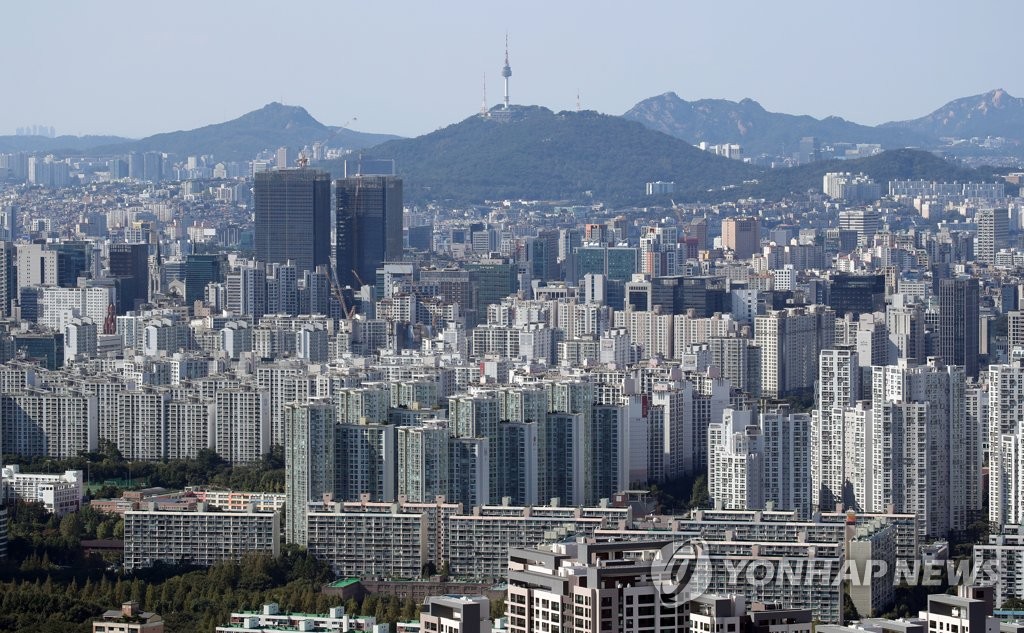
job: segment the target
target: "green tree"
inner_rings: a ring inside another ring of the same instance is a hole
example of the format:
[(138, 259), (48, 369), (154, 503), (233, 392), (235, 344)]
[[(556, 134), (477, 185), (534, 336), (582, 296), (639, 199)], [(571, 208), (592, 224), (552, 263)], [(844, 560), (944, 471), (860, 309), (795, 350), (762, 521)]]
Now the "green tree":
[(708, 487), (707, 476), (704, 474), (700, 474), (693, 483), (689, 504), (690, 509), (705, 508), (710, 505), (710, 497)]
[(1024, 599), (1018, 598), (1010, 598), (1003, 603), (1001, 608), (1005, 610), (1020, 611), (1024, 611)]
[(504, 617), (506, 609), (505, 598), (499, 598), (495, 600), (492, 600), (490, 604), (490, 616), (492, 620), (499, 618)]
[(63, 536), (70, 541), (77, 541), (83, 529), (82, 521), (77, 512), (71, 512), (63, 517), (60, 524), (60, 531)]

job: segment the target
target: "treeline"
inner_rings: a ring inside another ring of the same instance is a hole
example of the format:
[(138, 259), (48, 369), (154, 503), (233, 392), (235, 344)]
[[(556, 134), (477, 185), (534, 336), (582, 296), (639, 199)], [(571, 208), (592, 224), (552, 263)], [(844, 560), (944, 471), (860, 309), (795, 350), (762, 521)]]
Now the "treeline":
[(276, 446), (258, 462), (233, 466), (211, 450), (204, 450), (194, 459), (157, 462), (127, 461), (113, 443), (103, 442), (99, 451), (61, 460), (48, 458), (20, 459), (16, 456), (4, 456), (4, 464), (20, 464), (23, 472), (61, 473), (67, 470), (83, 470), (90, 484), (112, 482), (95, 491), (91, 496), (98, 498), (119, 496), (124, 488), (144, 486), (178, 489), (194, 485), (212, 485), (243, 491), (266, 492), (284, 492), (284, 457), (282, 447)]
[(231, 562), (221, 563), (205, 570), (189, 570), (185, 568), (157, 567), (130, 577), (119, 577), (106, 571), (60, 581), (49, 575), (41, 580), (17, 579), (0, 583), (0, 631), (88, 631), (92, 619), (128, 600), (138, 601), (143, 609), (160, 613), (170, 630), (181, 631), (212, 630), (216, 625), (226, 623), (232, 611), (259, 609), (264, 602), (274, 601), (288, 611), (323, 612), (338, 603), (336, 599), (319, 593), (322, 584), (327, 578), (326, 569), (301, 551), (288, 550), (278, 560), (266, 555), (250, 555), (238, 563)]
[(333, 606), (345, 606), (347, 613), (372, 615), (381, 623), (418, 620), (419, 605), (410, 598), (401, 599), (393, 596), (369, 596), (361, 604), (351, 599), (342, 604), (337, 597), (323, 594), (320, 589), (329, 578), (327, 568), (298, 548), (288, 548), (278, 559), (262, 554), (249, 554), (238, 563), (223, 562), (204, 570), (164, 566), (158, 566), (129, 577), (118, 577), (108, 573), (60, 582), (49, 576), (36, 580), (22, 579), (0, 582), (0, 631), (30, 632), (89, 631), (89, 622), (109, 609), (118, 609), (123, 601), (134, 600), (145, 610), (160, 614), (170, 631), (212, 630), (217, 625), (227, 623), (231, 612), (259, 610), (266, 602), (277, 602), (284, 612), (325, 613)]
[(68, 514), (59, 519), (50, 513), (38, 502), (18, 502), (8, 507), (9, 518), (8, 533), (8, 559), (6, 567), (0, 567), (0, 578), (12, 578), (16, 569), (23, 578), (37, 579), (55, 572), (69, 578), (71, 569), (103, 568), (117, 561), (86, 560), (80, 546), (81, 540), (123, 538), (124, 525), (122, 517), (98, 512), (86, 505), (79, 512)]

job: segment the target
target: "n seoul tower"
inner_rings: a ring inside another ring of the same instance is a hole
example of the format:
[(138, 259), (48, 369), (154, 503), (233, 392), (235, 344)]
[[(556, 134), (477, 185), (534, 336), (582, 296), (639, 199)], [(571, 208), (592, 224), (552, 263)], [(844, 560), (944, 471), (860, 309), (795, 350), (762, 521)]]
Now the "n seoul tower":
[(502, 75), (504, 79), (504, 109), (508, 109), (510, 105), (509, 90), (509, 79), (512, 74), (512, 72), (509, 61), (508, 48), (508, 34), (506, 34), (506, 41), (505, 62), (502, 71)]

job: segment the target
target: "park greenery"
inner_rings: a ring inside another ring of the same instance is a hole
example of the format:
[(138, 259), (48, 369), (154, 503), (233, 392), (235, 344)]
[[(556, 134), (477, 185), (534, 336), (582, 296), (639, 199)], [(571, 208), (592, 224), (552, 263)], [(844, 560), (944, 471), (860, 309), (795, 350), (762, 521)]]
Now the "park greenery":
[(30, 460), (20, 460), (13, 456), (5, 456), (4, 464), (19, 463), (23, 472), (60, 473), (69, 470), (81, 470), (85, 475), (92, 498), (118, 497), (123, 489), (142, 487), (163, 487), (171, 489), (181, 489), (187, 486), (207, 485), (256, 492), (284, 492), (284, 455), (281, 446), (275, 446), (258, 462), (233, 466), (211, 450), (203, 450), (194, 459), (155, 461), (127, 461), (114, 445), (103, 441), (98, 451), (66, 459), (37, 458)]

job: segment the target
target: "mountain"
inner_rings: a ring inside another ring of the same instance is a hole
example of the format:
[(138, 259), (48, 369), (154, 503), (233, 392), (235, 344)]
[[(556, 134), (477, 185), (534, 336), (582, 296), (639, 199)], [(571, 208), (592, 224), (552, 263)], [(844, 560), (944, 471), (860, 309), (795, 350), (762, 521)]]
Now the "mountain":
[[(424, 199), (475, 201), (514, 198), (557, 200), (587, 200), (592, 195), (593, 199), (614, 202), (635, 201), (642, 198), (646, 181), (676, 181), (679, 199), (697, 198), (708, 189), (739, 183), (760, 173), (755, 167), (704, 152), (683, 141), (619, 117), (589, 111), (556, 113), (540, 106), (516, 106), (507, 112), (498, 107), (487, 117), (476, 116), (420, 137), (390, 141), (362, 152), (364, 159), (395, 159), (398, 173), (405, 179), (405, 197), (413, 202)], [(339, 164), (323, 163), (337, 175), (341, 173)]]
[(130, 139), (114, 136), (99, 136), (95, 135), (77, 136), (64, 135), (56, 137), (12, 135), (8, 136), (0, 136), (0, 153), (29, 152), (66, 152), (70, 153), (79, 152), (102, 145), (130, 142)]
[(1013, 97), (1000, 88), (983, 94), (959, 99), (950, 102), (928, 115), (917, 119), (883, 124), (880, 129), (885, 130), (904, 131), (927, 136), (937, 139), (945, 137), (962, 138), (999, 136), (1024, 142), (1024, 98)]
[(705, 99), (691, 102), (682, 99), (672, 91), (640, 102), (623, 115), (627, 119), (639, 122), (650, 128), (695, 144), (704, 141), (712, 144), (737, 143), (742, 146), (745, 155), (756, 156), (765, 153), (773, 155), (789, 155), (796, 152), (801, 138), (811, 136), (825, 142), (844, 142), (877, 143), (889, 148), (920, 144), (926, 139), (913, 130), (896, 128), (879, 129), (850, 122), (838, 117), (819, 119), (805, 115), (801, 116), (768, 112), (756, 101), (748, 98), (738, 102), (719, 99)]
[(213, 154), (217, 160), (248, 160), (264, 149), (274, 150), (283, 146), (294, 152), (317, 141), (325, 142), (330, 145), (358, 149), (378, 144), (397, 137), (390, 135), (358, 132), (344, 128), (326, 126), (315, 119), (302, 107), (285, 105), (275, 102), (233, 120), (186, 131), (162, 133), (131, 142), (109, 145), (96, 149), (109, 153), (123, 153), (131, 151), (160, 151), (172, 153), (179, 156)]

